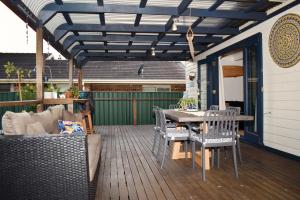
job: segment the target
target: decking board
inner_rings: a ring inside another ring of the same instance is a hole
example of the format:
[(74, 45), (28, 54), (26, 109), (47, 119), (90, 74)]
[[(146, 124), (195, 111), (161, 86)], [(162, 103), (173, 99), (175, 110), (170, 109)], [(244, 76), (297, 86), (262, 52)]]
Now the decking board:
[(167, 156), (164, 169), (160, 169), (160, 162), (161, 158), (157, 161), (156, 157), (151, 152), (153, 140), (153, 131), (152, 126), (147, 125), (145, 126), (106, 126), (96, 127), (96, 131), (102, 133), (102, 143), (101, 162), (99, 172), (99, 177), (97, 189), (96, 200), (117, 199), (123, 200), (124, 199), (165, 199), (169, 200), (194, 199), (243, 199), (247, 200), (254, 199), (288, 199), (286, 200), (300, 199), (300, 167), (299, 162), (288, 159), (249, 145), (242, 143), (243, 163), (238, 167), (240, 179), (235, 179), (233, 173), (233, 169), (230, 150), (226, 161), (222, 156), (219, 170), (215, 168), (207, 172), (207, 181), (203, 182), (201, 178), (201, 170), (200, 166), (195, 173), (192, 169), (192, 164), (190, 159), (172, 160)]

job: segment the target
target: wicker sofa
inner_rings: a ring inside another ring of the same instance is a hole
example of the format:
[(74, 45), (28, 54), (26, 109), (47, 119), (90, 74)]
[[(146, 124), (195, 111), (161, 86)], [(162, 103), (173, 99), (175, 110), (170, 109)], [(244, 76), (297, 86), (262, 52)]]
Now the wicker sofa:
[[(20, 199), (41, 200), (45, 199), (49, 200), (68, 199), (77, 200), (94, 199), (95, 196), (101, 150), (101, 138), (100, 134), (84, 135), (61, 135), (57, 134), (27, 135), (22, 135), (18, 133), (14, 135), (10, 133), (9, 135), (0, 135), (0, 199)], [(5, 132), (5, 124), (2, 130)]]

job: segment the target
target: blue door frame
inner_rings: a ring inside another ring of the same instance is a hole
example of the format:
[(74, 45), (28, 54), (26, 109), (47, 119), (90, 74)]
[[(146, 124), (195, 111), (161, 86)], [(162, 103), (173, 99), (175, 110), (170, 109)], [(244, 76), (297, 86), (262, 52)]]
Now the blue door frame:
[(257, 95), (257, 131), (256, 133), (249, 131), (248, 127), (248, 123), (254, 123), (252, 122), (245, 122), (245, 134), (241, 139), (247, 142), (256, 144), (263, 145), (263, 77), (262, 46), (262, 37), (261, 33), (258, 33), (241, 41), (223, 49), (207, 57), (205, 62), (207, 65), (207, 106), (218, 104), (219, 100), (218, 76), (218, 57), (232, 51), (239, 49), (243, 49), (244, 59), (244, 114), (249, 114), (248, 103), (248, 84), (249, 58), (249, 54), (250, 48), (255, 47), (256, 53), (256, 75), (258, 79), (256, 97)]

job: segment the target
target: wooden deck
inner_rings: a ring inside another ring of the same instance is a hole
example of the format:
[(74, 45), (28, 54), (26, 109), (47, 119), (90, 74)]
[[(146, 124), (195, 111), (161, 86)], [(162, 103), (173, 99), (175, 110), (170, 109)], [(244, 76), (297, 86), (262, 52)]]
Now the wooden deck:
[(226, 199), (300, 199), (300, 166), (299, 162), (287, 159), (261, 149), (246, 144), (242, 144), (242, 150), (244, 162), (239, 168), (240, 179), (235, 179), (233, 174), (231, 157), (226, 160), (222, 157), (220, 168), (215, 168), (207, 172), (207, 182), (202, 182), (200, 167), (197, 172), (192, 171), (191, 160), (176, 160), (167, 159), (163, 170), (161, 170), (158, 162), (151, 152), (151, 147), (153, 140), (153, 133), (152, 126), (137, 126), (136, 128), (132, 126), (105, 126), (96, 128), (102, 135), (103, 144), (96, 199), (98, 200), (115, 199), (147, 199), (151, 200), (158, 199)]

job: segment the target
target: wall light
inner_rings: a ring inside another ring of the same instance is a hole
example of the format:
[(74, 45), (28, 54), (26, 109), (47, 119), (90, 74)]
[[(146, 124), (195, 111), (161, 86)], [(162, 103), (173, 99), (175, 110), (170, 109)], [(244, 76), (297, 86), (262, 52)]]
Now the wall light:
[(178, 18), (173, 18), (172, 31), (177, 31), (177, 26)]
[(155, 50), (155, 48), (153, 46), (151, 49), (151, 55), (154, 56), (156, 55)]

